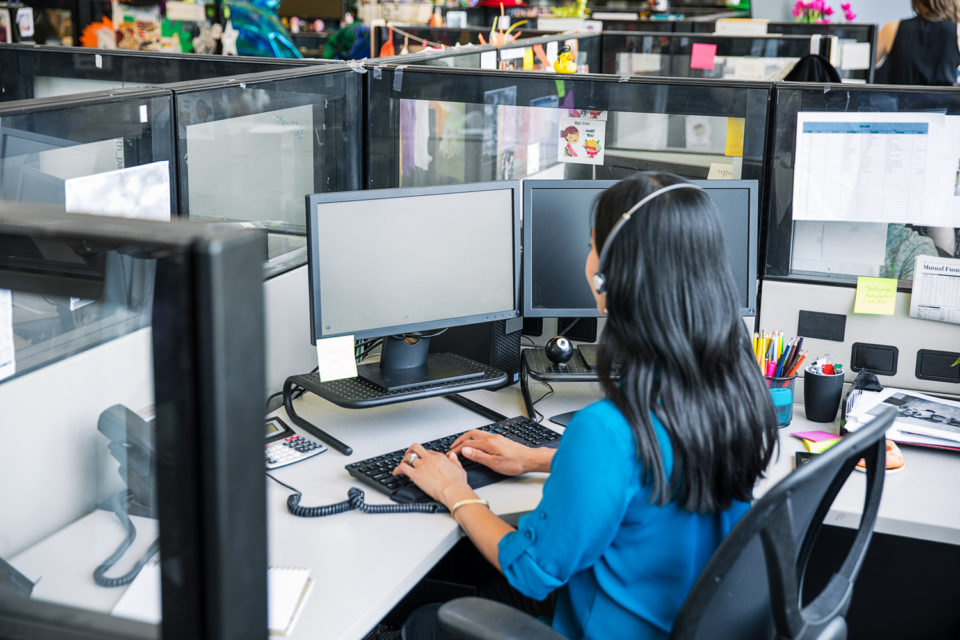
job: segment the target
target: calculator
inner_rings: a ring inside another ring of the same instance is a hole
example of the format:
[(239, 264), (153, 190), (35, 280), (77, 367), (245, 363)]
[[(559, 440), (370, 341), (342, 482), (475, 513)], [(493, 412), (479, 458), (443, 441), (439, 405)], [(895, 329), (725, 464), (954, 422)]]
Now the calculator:
[(326, 451), (327, 447), (309, 438), (296, 433), (278, 417), (273, 417), (266, 420), (265, 464), (268, 469), (273, 469), (289, 465), (311, 457)]

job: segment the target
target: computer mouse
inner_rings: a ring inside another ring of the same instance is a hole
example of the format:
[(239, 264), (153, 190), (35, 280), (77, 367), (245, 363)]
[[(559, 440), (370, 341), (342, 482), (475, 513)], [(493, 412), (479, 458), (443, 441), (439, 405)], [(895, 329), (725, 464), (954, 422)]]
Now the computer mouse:
[(560, 365), (565, 363), (570, 360), (573, 355), (573, 344), (565, 337), (561, 335), (553, 337), (545, 344), (545, 354), (552, 363)]

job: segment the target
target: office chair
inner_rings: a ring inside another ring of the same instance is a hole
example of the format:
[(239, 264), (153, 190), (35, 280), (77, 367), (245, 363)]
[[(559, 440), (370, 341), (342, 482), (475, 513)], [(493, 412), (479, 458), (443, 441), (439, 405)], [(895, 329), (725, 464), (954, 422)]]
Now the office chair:
[[(705, 638), (828, 640), (842, 640), (848, 635), (844, 617), (850, 605), (854, 583), (863, 562), (877, 517), (885, 470), (885, 434), (898, 412), (890, 407), (838, 444), (784, 478), (753, 504), (717, 549), (683, 603), (671, 631), (671, 640), (687, 640)], [(823, 589), (805, 604), (800, 597), (812, 548), (831, 504), (860, 459), (866, 459), (866, 489), (861, 520), (848, 555)], [(563, 636), (536, 619), (506, 605), (477, 598), (462, 598), (446, 603), (438, 612), (439, 626), (460, 640), (560, 640)]]

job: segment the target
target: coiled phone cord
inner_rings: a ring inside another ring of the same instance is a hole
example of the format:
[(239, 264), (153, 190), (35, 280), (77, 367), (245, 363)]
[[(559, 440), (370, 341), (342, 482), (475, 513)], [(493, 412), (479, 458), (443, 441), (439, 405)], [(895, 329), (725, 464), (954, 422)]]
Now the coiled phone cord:
[(106, 572), (110, 570), (129, 548), (135, 539), (137, 534), (135, 526), (126, 511), (126, 507), (127, 491), (123, 490), (114, 495), (112, 506), (112, 510), (126, 530), (126, 535), (124, 540), (113, 553), (96, 568), (93, 573), (93, 578), (96, 584), (102, 587), (120, 587), (131, 583), (142, 569), (159, 550), (159, 539), (155, 540), (149, 547), (144, 554), (128, 572), (122, 576), (111, 578), (105, 577)]
[(364, 500), (364, 491), (356, 487), (351, 487), (348, 491), (348, 498), (342, 502), (326, 505), (309, 507), (300, 505), (302, 494), (299, 490), (277, 479), (268, 473), (270, 479), (295, 492), (287, 498), (287, 508), (292, 515), (300, 517), (320, 517), (333, 515), (353, 510), (374, 514), (395, 513), (448, 513), (447, 507), (435, 502), (403, 504), (377, 505), (366, 504)]

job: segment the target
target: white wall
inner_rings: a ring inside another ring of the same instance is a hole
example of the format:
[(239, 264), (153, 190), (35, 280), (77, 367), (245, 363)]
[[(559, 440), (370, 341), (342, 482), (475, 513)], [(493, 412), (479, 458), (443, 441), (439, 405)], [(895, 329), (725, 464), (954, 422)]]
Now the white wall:
[[(847, 1), (851, 3), (853, 12), (857, 14), (856, 23), (872, 23), (882, 25), (889, 21), (909, 17), (913, 14), (910, 0), (827, 0), (836, 12), (840, 12), (840, 4)], [(790, 12), (796, 0), (751, 0), (753, 18), (767, 19), (773, 21), (790, 21), (794, 19)]]

